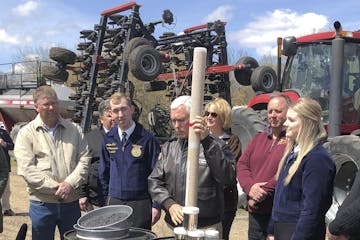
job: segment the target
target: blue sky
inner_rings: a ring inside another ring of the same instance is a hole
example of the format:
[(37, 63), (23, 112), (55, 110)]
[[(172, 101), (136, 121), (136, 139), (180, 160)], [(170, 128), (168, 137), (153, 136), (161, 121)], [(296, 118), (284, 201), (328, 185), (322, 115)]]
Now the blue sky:
[[(175, 24), (167, 27), (157, 26), (156, 33), (171, 32), (179, 33), (186, 28), (219, 19), (229, 22), (226, 26), (227, 39), (229, 46), (229, 54), (237, 55), (241, 51), (258, 59), (265, 55), (276, 52), (276, 38), (292, 35), (299, 36), (323, 30), (330, 30), (334, 21), (339, 20), (342, 24), (344, 30), (360, 30), (360, 19), (358, 14), (360, 7), (360, 1), (356, 0), (338, 1), (278, 0), (185, 0), (138, 0), (137, 3), (142, 5), (140, 13), (144, 23), (160, 20), (163, 10), (170, 9), (175, 17)], [(29, 49), (46, 48), (54, 46), (59, 46), (74, 50), (80, 41), (79, 32), (84, 29), (92, 29), (100, 20), (100, 12), (107, 9), (126, 3), (128, 1), (102, 0), (0, 0), (1, 11), (0, 20), (0, 63), (12, 62), (20, 50), (26, 50), (30, 54)]]

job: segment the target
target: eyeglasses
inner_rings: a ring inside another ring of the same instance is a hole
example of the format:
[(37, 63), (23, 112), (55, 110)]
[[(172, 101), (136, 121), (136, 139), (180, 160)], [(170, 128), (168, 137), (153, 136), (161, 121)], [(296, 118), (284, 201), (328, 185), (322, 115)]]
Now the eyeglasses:
[(209, 116), (209, 115), (214, 118), (215, 118), (219, 115), (217, 113), (213, 112), (211, 112), (205, 111), (205, 116)]
[(42, 104), (44, 103), (39, 103), (38, 105), (45, 109), (51, 108), (50, 107), (50, 106), (54, 107), (58, 106), (58, 102), (47, 102), (49, 103), (46, 103)]

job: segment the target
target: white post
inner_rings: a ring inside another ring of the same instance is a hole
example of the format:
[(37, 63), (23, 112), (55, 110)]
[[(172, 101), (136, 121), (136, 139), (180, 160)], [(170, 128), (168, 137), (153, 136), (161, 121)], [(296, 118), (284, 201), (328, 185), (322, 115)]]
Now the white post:
[(198, 166), (200, 147), (200, 136), (194, 132), (193, 128), (191, 127), (194, 120), (197, 115), (202, 115), (203, 108), (204, 88), (205, 75), (206, 65), (206, 60), (207, 48), (197, 47), (194, 50), (193, 67), (191, 97), (190, 125), (189, 128), (188, 149), (187, 168), (186, 189), (185, 202), (185, 206), (197, 206), (198, 177)]

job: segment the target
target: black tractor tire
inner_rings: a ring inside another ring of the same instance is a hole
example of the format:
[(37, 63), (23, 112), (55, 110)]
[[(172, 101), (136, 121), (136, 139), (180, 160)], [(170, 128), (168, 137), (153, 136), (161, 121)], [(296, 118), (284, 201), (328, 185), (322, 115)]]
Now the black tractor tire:
[(253, 110), (252, 108), (240, 107), (241, 108), (236, 108), (232, 110), (232, 127), (231, 129), (233, 134), (235, 134), (239, 137), (242, 147), (242, 151), (243, 153), (247, 145), (254, 136), (259, 132), (263, 132), (266, 127), (266, 122), (261, 117), (258, 111)]
[(251, 77), (251, 83), (252, 87), (255, 92), (262, 92), (269, 93), (273, 92), (276, 88), (277, 82), (276, 72), (271, 67), (267, 66), (261, 66), (259, 67), (258, 67), (252, 72)]
[(151, 46), (151, 45), (150, 41), (142, 37), (136, 37), (132, 39), (125, 45), (125, 46), (123, 54), (123, 58), (125, 61), (129, 61), (128, 60), (132, 51), (139, 46), (147, 45)]
[(42, 66), (42, 76), (46, 78), (53, 81), (63, 83), (67, 81), (69, 74), (66, 70), (59, 68), (55, 66)]
[[(132, 116), (132, 119), (136, 122), (138, 122), (141, 114), (142, 113), (142, 109), (141, 105), (140, 108), (137, 103), (133, 100), (132, 99), (132, 104), (134, 108), (134, 112)], [(139, 101), (138, 103), (140, 103)]]
[(260, 110), (258, 111), (260, 119), (264, 122), (266, 123), (268, 122), (267, 109), (262, 109), (264, 110)]
[(49, 52), (49, 56), (52, 60), (66, 64), (74, 64), (76, 60), (77, 57), (75, 53), (67, 49), (58, 47), (52, 47)]
[(241, 85), (247, 86), (251, 84), (251, 82), (250, 80), (253, 69), (257, 68), (259, 65), (256, 59), (255, 59), (251, 57), (247, 56), (239, 59), (236, 63), (236, 65), (242, 64), (246, 65), (250, 64), (250, 68), (236, 69), (234, 71), (235, 78), (237, 82)]
[(129, 69), (135, 78), (141, 81), (151, 81), (155, 79), (162, 71), (161, 56), (159, 52), (151, 46), (147, 45), (139, 46), (132, 51), (129, 58)]
[(336, 164), (336, 174), (334, 182), (333, 202), (331, 206), (326, 215), (326, 222), (328, 223), (332, 221), (335, 217), (337, 211), (349, 193), (354, 182), (356, 174), (360, 167), (360, 137), (353, 135), (346, 135), (342, 136), (338, 136), (331, 139), (323, 145), (328, 151), (330, 153)]
[(167, 82), (163, 81), (152, 81), (148, 82), (145, 82), (144, 85), (144, 89), (146, 92), (150, 92), (166, 90), (168, 85)]
[(14, 143), (15, 143), (17, 135), (20, 129), (28, 123), (26, 122), (19, 122), (17, 123), (13, 126), (11, 131), (10, 132), (10, 136)]
[(156, 137), (158, 137), (161, 142), (161, 138), (165, 139), (169, 139), (172, 135), (173, 134), (173, 130), (171, 122), (170, 115), (168, 110), (163, 108), (159, 105), (157, 104), (151, 109), (150, 110), (148, 114), (148, 123), (151, 129), (154, 133)]
[(69, 74), (66, 70), (58, 68), (59, 67), (53, 66), (42, 66), (42, 73), (43, 77), (53, 81), (63, 83), (67, 81)]

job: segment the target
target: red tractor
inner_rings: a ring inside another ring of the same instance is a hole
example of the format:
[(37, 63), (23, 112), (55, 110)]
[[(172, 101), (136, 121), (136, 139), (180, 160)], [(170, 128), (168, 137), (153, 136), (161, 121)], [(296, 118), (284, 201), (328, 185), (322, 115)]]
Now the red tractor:
[[(289, 96), (292, 101), (304, 96), (313, 98), (319, 102), (323, 109), (323, 121), (328, 131), (329, 138), (325, 145), (336, 161), (337, 171), (333, 200), (333, 204), (327, 215), (327, 221), (332, 221), (338, 208), (342, 203), (351, 188), (360, 165), (360, 110), (360, 32), (342, 31), (340, 23), (335, 21), (335, 32), (323, 32), (300, 37), (288, 37), (278, 40), (279, 57), (278, 76), (276, 81), (263, 75), (263, 82), (250, 81), (254, 89), (259, 92), (256, 96), (249, 101), (247, 108), (234, 108), (233, 113), (233, 132), (239, 135), (244, 147), (254, 134), (265, 127), (266, 109), (270, 94), (268, 89), (276, 89)], [(284, 69), (281, 76), (281, 54), (287, 57)]]

